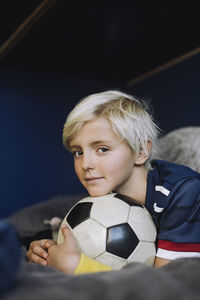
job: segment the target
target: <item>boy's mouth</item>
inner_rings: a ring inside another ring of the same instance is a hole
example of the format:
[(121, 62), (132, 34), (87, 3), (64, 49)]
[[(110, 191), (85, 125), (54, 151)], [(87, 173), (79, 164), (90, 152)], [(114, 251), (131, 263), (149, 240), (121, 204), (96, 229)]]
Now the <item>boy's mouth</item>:
[(98, 181), (103, 179), (103, 177), (86, 177), (85, 180), (87, 183), (97, 183)]

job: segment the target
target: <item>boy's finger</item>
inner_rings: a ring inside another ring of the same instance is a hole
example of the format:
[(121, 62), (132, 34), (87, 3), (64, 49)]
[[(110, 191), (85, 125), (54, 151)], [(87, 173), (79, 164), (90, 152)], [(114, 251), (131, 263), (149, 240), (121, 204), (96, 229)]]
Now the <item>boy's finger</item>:
[(29, 259), (30, 262), (39, 263), (37, 264), (47, 265), (47, 261), (44, 259), (43, 259), (39, 256), (35, 254), (32, 254), (30, 258)]
[(68, 240), (72, 235), (72, 233), (70, 229), (68, 229), (70, 228), (66, 226), (62, 226), (62, 228), (61, 228), (64, 239), (65, 242), (67, 238)]
[(51, 247), (51, 246), (56, 244), (56, 242), (52, 240), (47, 240), (46, 242), (45, 240), (44, 247), (46, 249), (47, 249)]
[(36, 255), (40, 257), (42, 257), (46, 259), (47, 257), (47, 252), (40, 247), (40, 246), (37, 245), (32, 248), (32, 252)]
[(55, 244), (55, 242), (54, 241), (49, 239), (50, 240), (46, 239), (42, 239), (44, 240), (40, 240), (40, 246), (44, 249), (49, 247), (53, 244)]

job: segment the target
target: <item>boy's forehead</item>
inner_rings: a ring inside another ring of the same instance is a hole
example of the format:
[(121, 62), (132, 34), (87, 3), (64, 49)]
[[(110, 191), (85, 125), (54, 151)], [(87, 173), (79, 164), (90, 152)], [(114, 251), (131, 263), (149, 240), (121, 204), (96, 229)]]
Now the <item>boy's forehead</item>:
[(85, 122), (78, 131), (74, 137), (74, 139), (77, 137), (84, 135), (97, 136), (97, 134), (104, 136), (106, 134), (104, 133), (112, 134), (114, 133), (113, 130), (112, 126), (110, 122), (110, 121), (103, 117), (99, 117), (86, 122)]
[(109, 121), (104, 118), (99, 119), (101, 118), (86, 122), (80, 129), (77, 133), (69, 142), (69, 146), (71, 147), (75, 145), (78, 145), (88, 143), (92, 144), (107, 143), (120, 139), (118, 135), (114, 132), (111, 125)]

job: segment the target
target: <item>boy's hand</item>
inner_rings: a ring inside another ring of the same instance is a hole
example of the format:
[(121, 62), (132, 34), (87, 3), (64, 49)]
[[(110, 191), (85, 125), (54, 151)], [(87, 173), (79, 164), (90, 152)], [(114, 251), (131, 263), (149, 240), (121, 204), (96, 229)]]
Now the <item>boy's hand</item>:
[(48, 251), (49, 247), (56, 244), (56, 242), (52, 240), (48, 239), (43, 239), (41, 240), (33, 241), (30, 245), (28, 252), (27, 250), (27, 255), (29, 262), (39, 263), (40, 264), (47, 265), (47, 261), (46, 260), (48, 255)]
[(47, 262), (49, 266), (53, 267), (61, 271), (69, 274), (73, 274), (80, 261), (80, 254), (78, 250), (77, 246), (72, 233), (69, 229), (68, 227), (64, 226), (63, 228), (62, 226), (62, 231), (64, 239), (64, 242), (58, 245), (53, 245), (49, 247), (48, 252)]

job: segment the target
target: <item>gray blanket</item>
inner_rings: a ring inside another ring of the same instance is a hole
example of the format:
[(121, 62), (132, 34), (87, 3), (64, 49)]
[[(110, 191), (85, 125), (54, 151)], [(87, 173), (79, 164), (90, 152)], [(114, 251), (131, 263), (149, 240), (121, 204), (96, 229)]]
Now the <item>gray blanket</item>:
[(124, 269), (117, 271), (84, 275), (74, 276), (67, 275), (49, 267), (23, 262), (14, 286), (12, 290), (7, 294), (1, 297), (1, 300), (42, 300), (46, 299), (51, 300), (116, 300), (127, 300), (131, 299), (136, 300), (195, 300), (200, 299), (200, 259), (196, 258), (192, 259), (182, 259), (174, 261), (162, 268), (156, 269), (149, 267), (141, 263), (135, 263)]

